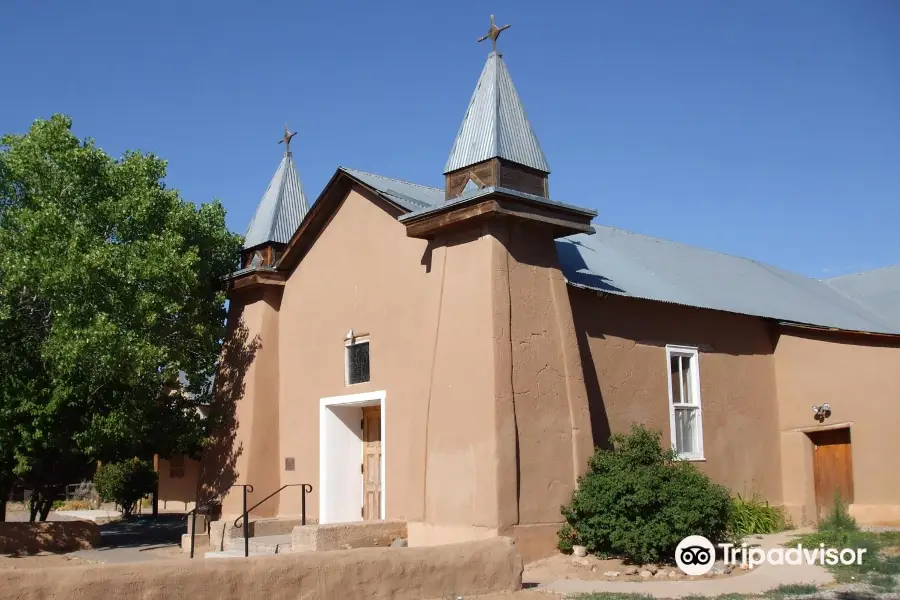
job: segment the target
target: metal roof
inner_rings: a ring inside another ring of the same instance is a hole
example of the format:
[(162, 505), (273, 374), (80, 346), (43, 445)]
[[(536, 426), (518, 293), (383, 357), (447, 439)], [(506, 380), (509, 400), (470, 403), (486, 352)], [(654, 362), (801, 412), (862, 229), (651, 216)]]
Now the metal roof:
[(343, 167), (339, 167), (343, 171), (387, 197), (401, 207), (411, 212), (443, 203), (445, 196), (445, 190), (408, 182)]
[(453, 199), (424, 207), (399, 217), (401, 223), (427, 214), (447, 210), (455, 206), (474, 201), (481, 197), (496, 193), (500, 193), (521, 198), (536, 204), (542, 204), (566, 209), (573, 212), (592, 217), (597, 215), (596, 211), (564, 203), (513, 189), (500, 186), (488, 186), (481, 188), (472, 189)]
[(900, 265), (882, 268), (829, 279), (824, 282), (842, 294), (852, 299), (883, 318), (888, 320), (896, 326), (900, 328)]
[(619, 295), (737, 313), (817, 326), (878, 333), (900, 334), (900, 328), (835, 290), (826, 283), (755, 261), (595, 224), (596, 233), (590, 235), (580, 234), (556, 241), (563, 274), (572, 285)]
[(244, 242), (244, 248), (246, 249), (270, 242), (287, 243), (307, 213), (309, 208), (291, 153), (287, 151), (266, 190), (256, 210), (248, 228)]
[[(570, 285), (625, 296), (748, 315), (795, 323), (862, 332), (900, 334), (900, 320), (878, 310), (874, 302), (879, 299), (878, 307), (900, 307), (900, 266), (823, 282), (756, 261), (600, 225), (593, 224), (596, 233), (575, 235), (557, 240), (557, 251), (562, 271)], [(341, 169), (410, 212), (399, 217), (400, 222), (450, 206), (467, 202), (487, 193), (501, 191), (556, 205), (562, 203), (504, 188), (483, 188), (445, 203), (443, 190), (346, 168)], [(850, 284), (857, 285), (860, 302), (855, 301), (853, 293), (842, 294)], [(587, 209), (564, 205), (568, 208), (590, 213)]]
[(464, 119), (460, 127), (444, 170), (446, 173), (493, 158), (501, 158), (548, 173), (550, 169), (544, 154), (527, 118), (523, 107), (504, 62), (499, 53), (493, 51), (488, 57), (471, 99)]

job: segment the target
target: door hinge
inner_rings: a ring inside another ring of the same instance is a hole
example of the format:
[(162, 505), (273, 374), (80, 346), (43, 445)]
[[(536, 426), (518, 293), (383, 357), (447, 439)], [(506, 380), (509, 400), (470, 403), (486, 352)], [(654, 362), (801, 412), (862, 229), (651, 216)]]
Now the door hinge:
[(360, 424), (360, 429), (363, 430), (364, 430), (364, 419), (361, 419)]
[(364, 474), (364, 463), (361, 463), (361, 474)]
[(365, 518), (364, 517), (364, 506), (361, 506), (361, 517)]

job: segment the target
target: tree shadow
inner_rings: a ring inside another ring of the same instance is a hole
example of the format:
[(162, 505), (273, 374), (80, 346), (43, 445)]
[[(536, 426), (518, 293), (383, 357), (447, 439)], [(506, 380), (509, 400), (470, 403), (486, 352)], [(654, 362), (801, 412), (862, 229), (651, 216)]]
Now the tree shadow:
[(236, 412), (237, 404), (244, 395), (246, 373), (261, 345), (258, 336), (251, 337), (242, 317), (238, 317), (229, 327), (223, 346), (207, 417), (210, 421), (210, 442), (203, 451), (198, 478), (197, 507), (208, 503), (217, 504), (237, 481), (237, 462), (243, 451), (243, 445), (237, 442), (238, 421)]

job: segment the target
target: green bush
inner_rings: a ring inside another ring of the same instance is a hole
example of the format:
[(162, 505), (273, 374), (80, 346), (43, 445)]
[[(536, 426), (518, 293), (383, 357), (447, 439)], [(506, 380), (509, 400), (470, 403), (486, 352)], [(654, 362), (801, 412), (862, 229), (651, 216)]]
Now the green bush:
[(775, 533), (786, 529), (786, 520), (783, 512), (780, 508), (771, 506), (768, 502), (755, 496), (745, 499), (738, 495), (732, 499), (729, 526), (729, 532), (738, 539), (748, 535)]
[(136, 505), (144, 495), (152, 492), (158, 479), (151, 463), (135, 458), (130, 460), (116, 463), (110, 463), (100, 466), (94, 476), (94, 485), (101, 499), (105, 502), (115, 502), (121, 507), (125, 516), (130, 516), (133, 512)]
[(589, 552), (599, 555), (620, 557), (639, 563), (652, 562), (672, 558), (677, 544), (687, 535), (703, 535), (714, 542), (725, 539), (731, 502), (728, 490), (714, 483), (691, 463), (677, 460), (672, 450), (664, 451), (660, 444), (660, 434), (634, 424), (629, 434), (612, 436), (613, 451), (598, 448), (590, 460), (588, 472), (580, 478), (570, 505), (561, 507), (562, 513), (575, 535), (561, 529), (560, 545), (561, 549), (572, 543), (584, 545)]

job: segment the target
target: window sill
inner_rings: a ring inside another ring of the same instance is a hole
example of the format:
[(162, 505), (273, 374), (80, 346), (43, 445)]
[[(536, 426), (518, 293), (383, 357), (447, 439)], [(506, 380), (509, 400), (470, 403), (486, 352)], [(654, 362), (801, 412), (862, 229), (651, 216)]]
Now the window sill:
[(678, 455), (676, 459), (680, 461), (691, 462), (706, 462), (705, 457), (700, 455)]

